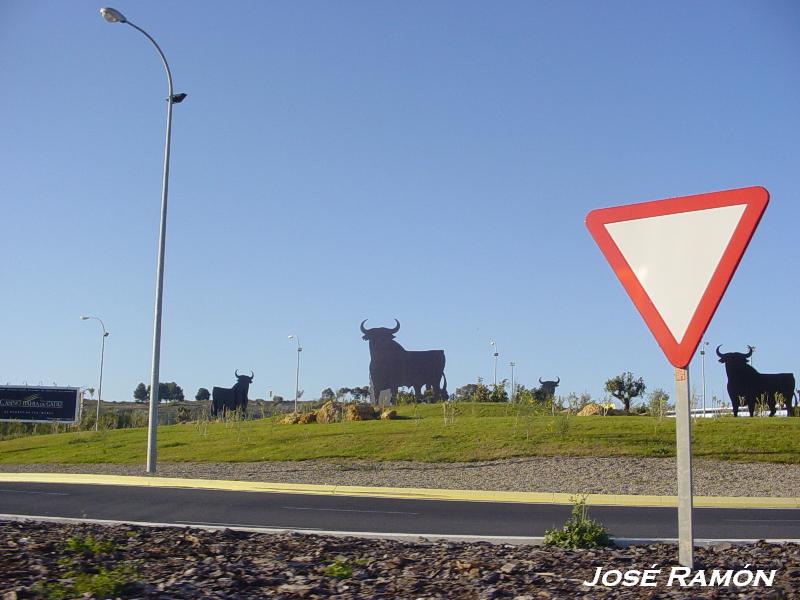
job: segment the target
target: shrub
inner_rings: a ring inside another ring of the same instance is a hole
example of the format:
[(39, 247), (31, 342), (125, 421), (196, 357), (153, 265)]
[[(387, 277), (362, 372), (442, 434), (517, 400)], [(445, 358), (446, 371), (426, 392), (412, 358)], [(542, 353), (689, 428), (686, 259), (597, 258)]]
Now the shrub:
[(561, 530), (555, 529), (545, 530), (544, 544), (570, 549), (584, 549), (613, 546), (613, 542), (602, 524), (589, 518), (585, 496), (578, 499), (572, 497), (573, 506), (571, 514)]
[(351, 578), (353, 569), (352, 566), (347, 560), (337, 560), (324, 569), (324, 574), (330, 577), (341, 579)]

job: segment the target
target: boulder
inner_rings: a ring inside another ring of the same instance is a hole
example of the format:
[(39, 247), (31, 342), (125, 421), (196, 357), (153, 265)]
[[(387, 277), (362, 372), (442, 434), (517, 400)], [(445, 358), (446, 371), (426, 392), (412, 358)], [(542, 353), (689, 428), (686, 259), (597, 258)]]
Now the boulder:
[(599, 414), (602, 415), (603, 413), (603, 408), (599, 404), (593, 403), (589, 403), (582, 408), (577, 414), (577, 416), (590, 416)]
[(316, 421), (320, 423), (330, 423), (342, 421), (343, 410), (341, 405), (333, 401), (327, 401), (316, 413)]
[(314, 412), (309, 412), (305, 413), (302, 413), (299, 418), (298, 423), (301, 424), (306, 424), (313, 423), (317, 421), (317, 414)]
[(354, 421), (373, 420), (377, 416), (372, 406), (367, 404), (350, 404), (345, 407), (344, 417), (346, 421)]
[(300, 414), (296, 413), (290, 413), (284, 417), (278, 422), (281, 424), (297, 424), (300, 418)]
[(388, 410), (388, 409), (383, 411), (380, 415), (380, 419), (383, 420), (392, 420), (397, 419), (397, 411), (395, 410)]

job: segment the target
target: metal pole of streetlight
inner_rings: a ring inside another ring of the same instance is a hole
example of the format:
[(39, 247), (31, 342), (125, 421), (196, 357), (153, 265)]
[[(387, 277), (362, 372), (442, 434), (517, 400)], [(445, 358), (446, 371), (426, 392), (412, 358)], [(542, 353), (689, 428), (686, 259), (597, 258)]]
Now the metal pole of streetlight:
[(497, 382), (497, 366), (499, 354), (497, 351), (496, 343), (493, 339), (490, 343), (494, 350), (493, 357), (494, 355), (494, 385), (496, 390)]
[(300, 354), (302, 352), (302, 348), (300, 344), (299, 336), (293, 334), (288, 336), (288, 339), (295, 339), (297, 343), (297, 356), (296, 379), (295, 395), (294, 406), (294, 412), (297, 413), (298, 411), (299, 383)]
[(108, 23), (124, 23), (139, 31), (153, 44), (163, 64), (167, 77), (168, 86), (167, 107), (167, 118), (163, 170), (161, 207), (158, 250), (153, 332), (153, 343), (147, 451), (147, 474), (156, 474), (156, 442), (159, 396), (159, 375), (164, 261), (166, 228), (170, 148), (172, 120), (172, 106), (185, 98), (185, 94), (174, 94), (171, 72), (165, 56), (157, 42), (145, 30), (130, 22), (118, 11), (112, 8), (107, 7), (99, 9), (102, 16)]
[(511, 395), (510, 400), (513, 404), (514, 398), (514, 391), (515, 387), (514, 374), (514, 368), (517, 364), (513, 361), (509, 363), (511, 367)]
[(709, 345), (709, 341), (704, 341), (700, 351), (701, 357), (701, 365), (702, 393), (702, 416), (705, 417), (706, 407), (706, 395), (705, 372), (705, 368), (704, 364), (705, 356), (705, 348)]
[(96, 415), (95, 430), (99, 431), (99, 426), (100, 410), (102, 394), (103, 369), (104, 365), (104, 353), (105, 339), (110, 334), (106, 330), (103, 321), (99, 317), (89, 316), (81, 316), (80, 319), (85, 320), (93, 319), (99, 321), (102, 329), (101, 348), (101, 353), (100, 370), (98, 392), (98, 399), (96, 409)]

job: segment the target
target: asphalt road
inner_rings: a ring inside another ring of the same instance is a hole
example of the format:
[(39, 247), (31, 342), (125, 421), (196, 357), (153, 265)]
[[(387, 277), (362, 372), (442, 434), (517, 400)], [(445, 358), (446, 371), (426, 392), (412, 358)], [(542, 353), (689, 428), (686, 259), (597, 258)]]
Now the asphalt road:
[[(0, 483), (0, 514), (146, 522), (378, 533), (390, 534), (508, 536), (541, 537), (548, 528), (561, 526), (570, 513), (570, 507), (557, 505), (397, 499), (166, 488), (71, 484)], [(800, 509), (735, 509), (703, 508), (694, 510), (695, 539), (800, 539)], [(677, 538), (677, 509), (671, 508), (596, 506), (589, 509), (590, 517), (599, 520), (616, 538)]]

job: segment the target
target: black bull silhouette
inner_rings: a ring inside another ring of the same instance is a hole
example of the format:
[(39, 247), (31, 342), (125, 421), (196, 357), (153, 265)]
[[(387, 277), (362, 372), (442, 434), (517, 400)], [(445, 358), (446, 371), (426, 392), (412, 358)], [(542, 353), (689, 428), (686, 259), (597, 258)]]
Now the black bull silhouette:
[(559, 386), (560, 381), (560, 377), (557, 377), (557, 380), (553, 381), (552, 380), (544, 381), (539, 377), (540, 388), (546, 397), (551, 397), (555, 396), (555, 388)]
[[(373, 403), (377, 402), (382, 390), (390, 390), (392, 403), (400, 387), (413, 387), (417, 401), (422, 401), (422, 387), (426, 386), (433, 391), (433, 400), (448, 399), (446, 378), (444, 374), (445, 355), (443, 350), (416, 351), (406, 351), (394, 338), (400, 327), (399, 321), (395, 319), (397, 325), (393, 328), (379, 328), (365, 329), (366, 320), (362, 321), (360, 328), (365, 341), (369, 341), (370, 359), (370, 381)], [(440, 387), (443, 378), (445, 383)]]
[(236, 384), (231, 388), (223, 388), (214, 386), (212, 392), (211, 415), (215, 417), (220, 414), (224, 415), (228, 410), (234, 411), (240, 408), (246, 412), (248, 401), (248, 395), (249, 385), (253, 382), (254, 375), (252, 371), (250, 376), (244, 375), (239, 375), (238, 370), (234, 372), (237, 379)]
[(728, 393), (731, 400), (734, 416), (738, 416), (738, 411), (741, 400), (747, 405), (750, 416), (754, 415), (756, 403), (759, 399), (765, 399), (769, 408), (769, 416), (775, 416), (777, 399), (781, 396), (787, 408), (787, 414), (792, 415), (791, 403), (794, 393), (795, 381), (793, 373), (769, 374), (761, 374), (747, 362), (753, 351), (752, 347), (748, 345), (748, 353), (735, 352), (725, 353), (720, 352), (721, 344), (716, 350), (719, 362), (724, 363), (728, 380), (727, 387)]

